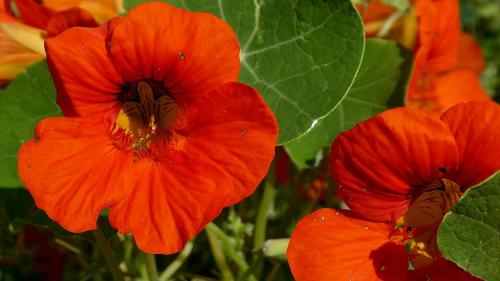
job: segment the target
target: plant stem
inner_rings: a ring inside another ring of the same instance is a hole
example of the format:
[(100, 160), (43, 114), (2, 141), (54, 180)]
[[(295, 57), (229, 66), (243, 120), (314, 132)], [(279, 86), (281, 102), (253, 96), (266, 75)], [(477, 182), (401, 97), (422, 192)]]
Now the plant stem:
[[(181, 273), (180, 275), (181, 277), (185, 277), (190, 278), (189, 280), (207, 281), (219, 281), (219, 280), (209, 277), (196, 274), (190, 273)], [(187, 279), (183, 279), (181, 280), (185, 280)]]
[(159, 281), (169, 281), (171, 278), (183, 264), (187, 259), (191, 253), (194, 245), (193, 240), (190, 240), (186, 245), (183, 250), (179, 253), (175, 260), (163, 271), (159, 279)]
[(275, 264), (272, 269), (266, 280), (267, 281), (274, 281), (278, 274), (281, 267), (281, 264), (277, 263), (279, 264)]
[(205, 228), (205, 229), (209, 242), (214, 258), (218, 267), (221, 272), (222, 276), (222, 280), (227, 281), (234, 281), (234, 278), (232, 273), (228, 265), (225, 257), (221, 247), (221, 244), (217, 237), (210, 229), (211, 228)]
[(159, 281), (159, 277), (156, 264), (155, 255), (145, 253), (145, 263), (149, 281)]
[[(206, 227), (206, 229), (214, 234), (221, 241), (223, 250), (226, 255), (238, 266), (239, 272), (244, 273), (250, 268), (242, 252), (237, 252), (232, 245), (230, 239), (215, 223), (211, 222)], [(255, 281), (257, 280), (251, 273), (248, 278), (248, 281)]]
[(98, 246), (104, 258), (108, 268), (112, 275), (114, 281), (124, 281), (124, 277), (123, 274), (119, 268), (118, 263), (109, 242), (105, 237), (101, 229), (98, 227), (92, 232), (95, 238)]
[(389, 33), (394, 24), (406, 13), (406, 9), (400, 9), (402, 10), (398, 10), (388, 17), (378, 32), (376, 36), (380, 38), (386, 37)]
[(55, 243), (67, 249), (75, 254), (76, 254), (76, 261), (85, 269), (91, 268), (88, 262), (80, 249), (69, 242), (61, 238), (57, 237), (54, 238), (54, 243)]
[(246, 261), (243, 256), (237, 253), (230, 243), (229, 238), (217, 225), (212, 222), (206, 226), (206, 230), (209, 231), (215, 235), (221, 241), (223, 250), (224, 250), (226, 255), (235, 262), (238, 267), (242, 272), (246, 271), (249, 267), (248, 263)]
[(131, 236), (122, 236), (122, 244), (124, 249), (123, 250), (124, 254), (123, 255), (123, 262), (125, 266), (128, 269), (124, 272), (126, 273), (131, 269), (134, 267), (132, 262), (132, 255), (134, 248), (134, 242)]
[[(274, 203), (277, 191), (273, 184), (269, 182), (266, 182), (265, 186), (255, 223), (254, 242), (254, 250), (260, 250), (263, 246), (266, 238), (267, 222), (268, 216), (271, 209)], [(257, 266), (255, 271), (255, 275), (259, 280), (262, 270), (263, 262), (260, 262)], [(254, 261), (256, 260), (256, 256), (254, 256)]]
[(281, 261), (285, 261), (287, 260), (286, 256), (286, 252), (289, 244), (290, 239), (288, 238), (282, 238), (280, 239), (270, 239), (265, 242), (263, 248), (262, 246), (262, 251), (264, 255), (266, 258), (270, 258)]
[(275, 187), (272, 184), (266, 183), (264, 187), (264, 190), (259, 208), (255, 223), (254, 244), (254, 249), (256, 250), (261, 249), (266, 239), (267, 221), (268, 215), (271, 208), (274, 203), (277, 191)]

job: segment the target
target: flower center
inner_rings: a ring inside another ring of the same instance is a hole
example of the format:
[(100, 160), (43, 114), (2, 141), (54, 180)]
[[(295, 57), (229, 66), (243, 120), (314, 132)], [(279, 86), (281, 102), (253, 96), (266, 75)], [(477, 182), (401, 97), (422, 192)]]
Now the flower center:
[(451, 180), (444, 179), (434, 182), (426, 187), (416, 200), (412, 204), (404, 216), (397, 220), (397, 228), (401, 229), (402, 239), (405, 245), (409, 255), (409, 262), (413, 268), (419, 268), (433, 263), (438, 252), (436, 238), (436, 232), (443, 217), (458, 201), (463, 194), (460, 190), (460, 186)]
[(154, 81), (139, 81), (138, 83), (129, 85), (129, 89), (121, 96), (122, 102), (122, 106), (116, 120), (116, 125), (115, 130), (122, 129), (132, 138), (131, 147), (133, 149), (140, 150), (149, 148), (152, 142), (158, 139), (164, 138), (169, 139), (171, 134), (170, 129), (174, 122), (178, 111), (178, 107), (174, 100), (169, 94), (168, 90)]

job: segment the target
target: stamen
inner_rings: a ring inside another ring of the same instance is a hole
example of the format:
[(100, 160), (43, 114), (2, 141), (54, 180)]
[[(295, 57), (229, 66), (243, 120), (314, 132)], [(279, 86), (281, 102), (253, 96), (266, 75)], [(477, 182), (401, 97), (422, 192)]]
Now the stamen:
[(129, 149), (133, 150), (135, 154), (140, 157), (149, 157), (153, 154), (160, 152), (167, 146), (163, 143), (173, 140), (172, 126), (176, 120), (178, 113), (178, 107), (173, 98), (168, 94), (168, 90), (153, 81), (140, 81), (137, 83), (126, 87), (120, 98), (123, 100), (121, 109), (116, 119), (112, 134), (116, 134), (119, 131), (123, 131), (126, 136), (131, 140), (129, 144)]
[(442, 220), (442, 218), (460, 198), (462, 194), (458, 185), (450, 180), (443, 179), (443, 180), (436, 181), (427, 186), (417, 199), (412, 204), (406, 214), (397, 221), (399, 222), (414, 227), (419, 227), (430, 226)]
[(412, 204), (405, 215), (399, 218), (396, 222), (394, 231), (391, 235), (391, 240), (404, 245), (407, 251), (412, 268), (416, 269), (430, 264), (434, 262), (434, 254), (437, 250), (437, 245), (435, 233), (439, 224), (443, 217), (458, 201), (462, 194), (458, 185), (452, 181), (445, 179), (430, 183)]

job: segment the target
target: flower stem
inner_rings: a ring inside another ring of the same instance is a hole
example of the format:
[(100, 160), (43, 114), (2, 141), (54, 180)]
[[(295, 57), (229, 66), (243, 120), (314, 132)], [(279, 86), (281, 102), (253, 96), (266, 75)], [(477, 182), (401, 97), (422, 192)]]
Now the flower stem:
[(148, 273), (149, 281), (159, 281), (159, 277), (156, 264), (155, 255), (145, 253), (145, 261), (147, 273)]
[(160, 276), (159, 281), (169, 281), (172, 277), (188, 258), (192, 251), (194, 243), (192, 239), (191, 241), (190, 241), (186, 244), (184, 248), (178, 255), (173, 262), (171, 262), (168, 266), (162, 273)]
[(391, 29), (398, 20), (405, 14), (407, 10), (405, 9), (400, 9), (402, 10), (398, 10), (386, 19), (384, 23), (378, 32), (376, 36), (380, 38), (386, 37), (389, 33)]
[[(263, 246), (266, 238), (267, 222), (268, 216), (271, 209), (274, 203), (277, 191), (273, 184), (269, 182), (266, 182), (265, 186), (255, 223), (254, 242), (254, 250), (260, 250)], [(260, 279), (263, 265), (261, 261), (257, 266), (257, 269), (254, 271), (257, 279)], [(254, 256), (254, 261), (256, 260), (256, 256)]]
[(205, 229), (209, 242), (214, 258), (218, 267), (221, 272), (223, 281), (234, 281), (234, 278), (224, 255), (221, 245), (221, 241), (217, 238), (216, 234), (214, 234), (210, 228), (205, 228)]
[(270, 239), (265, 242), (263, 248), (262, 246), (262, 251), (265, 257), (280, 261), (285, 261), (287, 260), (286, 253), (289, 243), (290, 239), (288, 238), (283, 238), (279, 239)]
[(98, 246), (104, 258), (108, 268), (112, 275), (114, 281), (124, 281), (124, 277), (123, 274), (119, 268), (118, 263), (109, 242), (104, 235), (101, 229), (98, 227), (92, 232), (95, 238)]
[[(206, 230), (211, 232), (220, 240), (222, 248), (226, 256), (230, 259), (238, 266), (239, 272), (244, 273), (248, 271), (250, 267), (247, 262), (243, 253), (239, 251), (235, 250), (231, 243), (230, 239), (224, 231), (219, 228), (215, 223), (211, 222), (206, 226)], [(250, 273), (248, 276), (248, 281), (256, 281), (257, 279)]]
[(267, 281), (274, 281), (276, 278), (280, 270), (282, 264), (278, 263), (274, 265), (266, 280)]
[(254, 245), (254, 249), (260, 249), (263, 245), (265, 241), (266, 237), (267, 224), (267, 220), (270, 210), (273, 206), (277, 191), (273, 185), (269, 183), (265, 183), (264, 190), (259, 208), (255, 223)]

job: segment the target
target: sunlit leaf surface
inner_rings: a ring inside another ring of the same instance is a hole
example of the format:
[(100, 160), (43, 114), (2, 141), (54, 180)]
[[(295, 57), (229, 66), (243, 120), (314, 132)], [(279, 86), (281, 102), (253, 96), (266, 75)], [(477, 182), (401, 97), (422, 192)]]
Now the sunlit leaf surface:
[(468, 190), (461, 199), (445, 217), (439, 229), (437, 238), (440, 251), (445, 258), (454, 262), (460, 267), (474, 275), (483, 279), (491, 281), (500, 280), (500, 175), (498, 171), (494, 176), (479, 185)]
[(357, 123), (396, 105), (402, 105), (405, 86), (409, 72), (409, 62), (399, 46), (395, 42), (376, 39), (367, 40), (366, 48), (361, 68), (352, 88), (341, 104), (330, 114), (316, 123), (313, 129), (301, 138), (285, 145), (290, 156), (296, 165), (301, 168), (313, 165), (316, 157), (322, 149), (329, 146), (337, 134), (352, 127)]
[[(302, 135), (315, 123), (334, 109), (340, 102), (352, 84), (361, 60), (364, 46), (364, 33), (360, 18), (349, 0), (332, 0), (328, 1), (312, 0), (291, 1), (293, 0), (163, 0), (176, 6), (193, 11), (200, 11), (212, 13), (225, 20), (233, 27), (241, 46), (241, 66), (240, 80), (257, 88), (276, 115), (280, 128), (279, 143), (286, 143)], [(127, 9), (146, 1), (142, 0), (126, 0), (124, 5)]]

